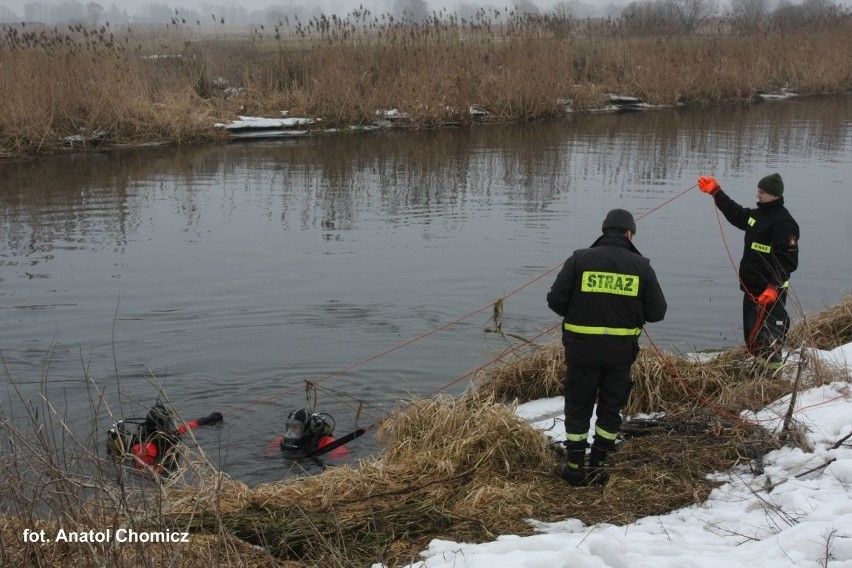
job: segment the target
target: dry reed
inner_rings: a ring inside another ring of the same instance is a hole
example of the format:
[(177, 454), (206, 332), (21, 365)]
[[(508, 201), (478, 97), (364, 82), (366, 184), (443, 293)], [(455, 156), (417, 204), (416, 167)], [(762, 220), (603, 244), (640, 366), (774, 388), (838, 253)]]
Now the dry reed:
[[(19, 431), (2, 422), (3, 444), (11, 444), (17, 451), (0, 462), (4, 500), (0, 518), (0, 563), (19, 566), (108, 565), (184, 566), (188, 568), (216, 565), (303, 567), (321, 565), (340, 567), (382, 562), (390, 566), (412, 562), (433, 537), (469, 542), (489, 541), (499, 534), (532, 534), (529, 518), (552, 522), (572, 516), (586, 523), (627, 523), (704, 500), (715, 485), (707, 475), (744, 463), (761, 472), (760, 455), (780, 444), (769, 432), (735, 417), (739, 410), (757, 408), (791, 389), (785, 375), (771, 377), (748, 366), (743, 351), (735, 349), (698, 362), (644, 348), (634, 370), (636, 385), (627, 413), (665, 411), (666, 415), (628, 420), (607, 486), (575, 488), (565, 484), (555, 473), (563, 451), (515, 413), (509, 402), (555, 389), (562, 373), (561, 346), (532, 347), (528, 356), (483, 375), (479, 388), (456, 399), (413, 400), (382, 422), (378, 437), (385, 448), (379, 455), (309, 477), (250, 487), (215, 470), (201, 452), (186, 450), (180, 475), (166, 483), (134, 482), (132, 477), (114, 476), (92, 445), (76, 440), (63, 422), (59, 440), (35, 418), (36, 432)], [(34, 545), (21, 542), (22, 529), (101, 530), (128, 526), (140, 531), (189, 531), (191, 543), (135, 546), (62, 544)], [(829, 329), (832, 320), (845, 329), (848, 309), (830, 309), (810, 319)], [(811, 372), (803, 386), (829, 379)], [(524, 395), (510, 389), (513, 380)], [(71, 465), (62, 460), (78, 453)]]
[(789, 335), (793, 343), (808, 345), (818, 349), (830, 350), (842, 345), (852, 342), (852, 294), (846, 294), (841, 302), (835, 306), (829, 307), (814, 315), (804, 317), (792, 326)]
[[(795, 366), (787, 365), (778, 371), (756, 365), (743, 347), (717, 353), (686, 357), (643, 345), (631, 372), (634, 384), (630, 399), (624, 411), (627, 415), (661, 412), (684, 417), (708, 408), (714, 408), (728, 415), (736, 415), (745, 410), (756, 410), (791, 392), (791, 382), (787, 378), (796, 371)], [(560, 343), (556, 341), (546, 345), (530, 347), (520, 356), (497, 367), (488, 368), (478, 375), (475, 394), (508, 403), (519, 403), (561, 395), (565, 371), (564, 351)], [(847, 296), (842, 303), (801, 320), (792, 327), (789, 340), (790, 346), (805, 345), (821, 349), (829, 349), (852, 341), (852, 296)], [(807, 376), (805, 386), (814, 386), (838, 377), (814, 361), (814, 371)]]
[[(525, 519), (556, 520), (571, 516), (588, 523), (624, 523), (704, 500), (714, 486), (706, 474), (744, 463), (761, 472), (760, 456), (781, 443), (768, 432), (737, 417), (742, 410), (756, 410), (790, 392), (792, 365), (779, 375), (753, 366), (742, 348), (694, 360), (647, 348), (642, 349), (634, 369), (635, 387), (626, 414), (665, 412), (662, 418), (628, 420), (624, 429), (624, 439), (613, 465), (613, 476), (606, 488), (570, 488), (554, 474), (562, 446), (547, 445), (541, 434), (516, 416), (509, 403), (559, 394), (564, 367), (561, 344), (531, 347), (524, 356), (483, 373), (475, 388), (459, 399), (418, 400), (391, 416), (379, 433), (385, 447), (379, 458), (360, 462), (357, 467), (340, 467), (308, 479), (264, 485), (253, 489), (238, 484), (235, 493), (218, 492), (219, 515), (230, 531), (263, 544), (279, 559), (348, 563), (382, 561), (390, 565), (411, 561), (429, 539), (437, 537), (468, 541), (488, 540), (501, 533), (531, 534)], [(832, 308), (813, 317), (822, 327), (845, 326), (847, 310)], [(833, 379), (814, 367), (803, 387)], [(209, 496), (199, 502), (183, 501), (181, 515), (199, 511), (198, 503), (210, 503)], [(336, 534), (336, 538), (317, 544), (315, 534)]]
[[(180, 505), (166, 511), (178, 524), (191, 523), (196, 530), (208, 530), (218, 524), (246, 541), (263, 546), (279, 559), (313, 564), (364, 565), (380, 560), (391, 566), (414, 560), (430, 539), (438, 537), (472, 542), (491, 539), (500, 534), (532, 534), (527, 518), (554, 521), (572, 516), (589, 523), (602, 522), (626, 523), (647, 515), (657, 514), (704, 499), (714, 485), (705, 478), (706, 473), (730, 467), (745, 455), (759, 455), (772, 444), (768, 435), (755, 434), (717, 419), (713, 428), (703, 424), (678, 431), (675, 426), (630, 439), (621, 446), (611, 483), (603, 490), (595, 487), (574, 489), (561, 481), (555, 473), (560, 451), (504, 405), (486, 401), (480, 396), (466, 396), (456, 400), (415, 401), (385, 422), (380, 433), (386, 448), (377, 459), (360, 461), (357, 468), (339, 467), (310, 478), (262, 485), (252, 489), (241, 485), (215, 493), (216, 497), (185, 491), (175, 494)], [(215, 512), (208, 508), (213, 501), (219, 503)]]
[(485, 14), (473, 22), (441, 17), (422, 24), (351, 16), (347, 18), (320, 18), (305, 26), (275, 26), (274, 34), (256, 31), (240, 35), (223, 30), (210, 37), (182, 28), (124, 30), (72, 28), (66, 31), (35, 26), (0, 28), (0, 96), (8, 109), (0, 118), (0, 156), (49, 153), (69, 144), (67, 137), (104, 144), (164, 141), (181, 144), (224, 137), (212, 125), (244, 114), (278, 117), (284, 109), (295, 115), (321, 119), (324, 126), (373, 123), (377, 109), (397, 108), (408, 115), (410, 126), (421, 127), (471, 123), (470, 106), (477, 105), (499, 120), (530, 120), (564, 115), (566, 100), (577, 111), (601, 106), (607, 92), (635, 96), (657, 105), (753, 101), (759, 92), (788, 86), (803, 94), (839, 93), (852, 89), (852, 20), (843, 14), (776, 33), (677, 35), (634, 36), (622, 22), (579, 22), (529, 17), (492, 21)]

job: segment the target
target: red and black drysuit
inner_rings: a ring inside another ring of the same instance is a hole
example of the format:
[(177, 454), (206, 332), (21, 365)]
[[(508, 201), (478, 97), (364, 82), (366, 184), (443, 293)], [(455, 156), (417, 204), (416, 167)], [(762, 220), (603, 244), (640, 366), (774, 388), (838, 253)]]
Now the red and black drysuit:
[(565, 350), (566, 378), (564, 383), (566, 446), (568, 450), (568, 466), (582, 470), (592, 414), (597, 402), (597, 415), (590, 467), (598, 467), (613, 449), (622, 421), (620, 414), (627, 402), (632, 386), (631, 367), (639, 351), (638, 338), (645, 323), (661, 321), (665, 316), (667, 304), (655, 273), (648, 259), (642, 256), (625, 234), (618, 231), (607, 231), (588, 248), (577, 250), (566, 261), (547, 296), (548, 307), (563, 318), (562, 342)]
[[(715, 204), (732, 225), (744, 231), (744, 250), (739, 269), (740, 288), (743, 292), (743, 328), (746, 345), (750, 353), (770, 361), (780, 360), (780, 345), (784, 340), (790, 325), (790, 320), (785, 307), (790, 274), (795, 271), (798, 265), (799, 226), (784, 205), (783, 197), (764, 203), (757, 203), (757, 208), (745, 208), (738, 204), (720, 189), (713, 195)], [(762, 306), (755, 301), (769, 285), (778, 289), (778, 299), (768, 306)]]
[(134, 466), (136, 470), (149, 470), (162, 475), (169, 475), (175, 472), (177, 468), (177, 456), (175, 448), (181, 436), (192, 429), (222, 421), (223, 417), (221, 413), (215, 412), (208, 416), (196, 419), (175, 428), (173, 422), (162, 414), (158, 415), (150, 413), (145, 422), (131, 441), (130, 450), (134, 458)]

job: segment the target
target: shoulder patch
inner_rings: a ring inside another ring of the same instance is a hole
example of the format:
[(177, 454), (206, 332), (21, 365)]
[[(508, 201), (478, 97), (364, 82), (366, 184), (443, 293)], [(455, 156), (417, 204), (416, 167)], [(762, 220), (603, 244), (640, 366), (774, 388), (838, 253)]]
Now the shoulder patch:
[(798, 238), (796, 235), (789, 235), (788, 240), (789, 246), (793, 247), (797, 246)]

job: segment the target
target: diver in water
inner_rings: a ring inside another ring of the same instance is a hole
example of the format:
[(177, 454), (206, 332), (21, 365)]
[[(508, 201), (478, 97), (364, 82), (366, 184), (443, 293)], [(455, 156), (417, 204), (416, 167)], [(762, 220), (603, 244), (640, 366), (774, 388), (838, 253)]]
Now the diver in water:
[[(322, 449), (335, 441), (333, 434), (335, 423), (333, 417), (324, 413), (310, 413), (304, 409), (291, 411), (285, 424), (285, 430), (283, 436), (279, 438), (278, 445), (286, 457), (293, 458), (311, 457)], [(334, 458), (343, 458), (349, 456), (349, 450), (342, 446), (329, 450), (328, 455)]]
[[(128, 458), (133, 460), (134, 469), (138, 471), (150, 471), (163, 476), (171, 475), (177, 470), (178, 444), (181, 435), (194, 428), (223, 421), (222, 413), (214, 412), (207, 416), (176, 426), (170, 411), (159, 400), (149, 411), (144, 419), (128, 419), (117, 421), (108, 432), (107, 447), (110, 454), (123, 459)], [(136, 433), (131, 433), (127, 427), (128, 423), (137, 425)]]

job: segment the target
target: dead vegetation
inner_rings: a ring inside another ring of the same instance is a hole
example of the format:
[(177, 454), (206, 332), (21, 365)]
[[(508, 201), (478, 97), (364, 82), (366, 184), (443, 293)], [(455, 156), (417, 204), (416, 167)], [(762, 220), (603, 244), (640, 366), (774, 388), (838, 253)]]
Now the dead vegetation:
[(280, 118), (282, 113), (320, 120), (323, 127), (372, 124), (381, 109), (398, 109), (410, 128), (472, 123), (471, 106), (476, 105), (495, 120), (530, 120), (564, 116), (567, 110), (580, 111), (602, 107), (609, 93), (635, 97), (656, 105), (697, 104), (756, 101), (760, 92), (789, 88), (803, 95), (847, 92), (852, 86), (852, 19), (841, 13), (791, 28), (734, 33), (671, 34), (664, 28), (644, 30), (636, 36), (627, 21), (573, 20), (564, 16), (461, 20), (450, 16), (419, 23), (355, 16), (322, 18), (294, 28), (281, 23), (271, 31), (220, 30), (207, 36), (185, 26), (148, 29), (73, 26), (63, 29), (28, 24), (0, 26), (0, 95), (7, 111), (0, 115), (0, 157), (57, 153), (61, 148), (160, 141), (185, 144), (225, 137), (213, 124), (234, 120), (239, 114)]
[[(742, 347), (713, 355), (712, 361), (703, 361), (657, 350), (645, 344), (641, 349), (633, 368), (634, 387), (624, 414), (663, 412), (678, 415), (690, 414), (707, 407), (708, 403), (724, 408), (730, 413), (758, 409), (789, 392), (790, 386), (763, 369), (751, 367), (749, 354)], [(561, 395), (564, 372), (564, 355), (562, 346), (558, 341), (539, 347), (522, 357), (486, 371), (476, 391), (507, 403), (515, 400), (519, 403)]]
[(284, 482), (249, 488), (231, 481), (216, 497), (208, 490), (178, 492), (180, 504), (166, 513), (180, 527), (188, 523), (195, 530), (211, 530), (220, 525), (241, 538), (264, 547), (279, 560), (300, 561), (308, 565), (368, 565), (379, 560), (390, 566), (413, 562), (433, 537), (469, 542), (490, 540), (501, 534), (533, 534), (527, 519), (555, 521), (573, 517), (590, 524), (601, 522), (621, 524), (703, 500), (715, 485), (706, 479), (706, 473), (726, 469), (749, 456), (760, 455), (775, 444), (767, 433), (743, 430), (716, 418), (679, 429), (674, 423), (651, 434), (631, 438), (621, 446), (612, 481), (606, 488), (571, 488), (555, 474), (560, 451), (504, 405), (467, 396), (457, 400), (416, 401), (390, 419), (381, 430), (387, 448), (379, 458), (360, 462), (356, 468), (340, 467), (298, 482)]
[[(562, 449), (513, 412), (516, 401), (557, 395), (561, 378), (561, 346), (532, 347), (516, 361), (483, 373), (477, 387), (462, 397), (411, 401), (386, 418), (379, 431), (382, 454), (309, 477), (250, 487), (212, 468), (199, 451), (187, 452), (181, 477), (161, 485), (119, 475), (91, 445), (66, 436), (59, 442), (43, 428), (25, 432), (2, 425), (3, 445), (16, 448), (14, 454), (3, 453), (0, 484), (4, 497), (0, 520), (0, 564), (26, 566), (98, 565), (199, 566), (364, 566), (380, 561), (391, 567), (414, 561), (433, 537), (476, 543), (504, 534), (532, 534), (528, 519), (555, 521), (573, 517), (589, 524), (601, 522), (622, 524), (705, 500), (715, 484), (707, 475), (739, 466), (761, 471), (760, 456), (782, 444), (774, 435), (738, 417), (741, 410), (757, 409), (791, 391), (798, 365), (790, 365), (777, 376), (752, 368), (738, 349), (697, 361), (644, 348), (634, 371), (636, 386), (627, 413), (646, 413), (626, 423), (610, 481), (603, 487), (573, 488), (555, 474)], [(124, 546), (114, 543), (33, 545), (22, 543), (22, 529), (115, 530), (121, 527), (142, 531), (187, 531), (191, 543)], [(846, 329), (849, 297), (844, 304), (810, 318), (821, 329)], [(825, 370), (810, 366), (799, 378), (803, 388), (838, 378)], [(836, 333), (825, 344), (841, 344), (843, 335)]]
[(852, 294), (846, 294), (842, 302), (834, 306), (828, 307), (818, 313), (802, 318), (791, 327), (790, 334), (791, 341), (798, 344), (806, 344), (818, 349), (829, 350), (848, 343), (852, 340)]

